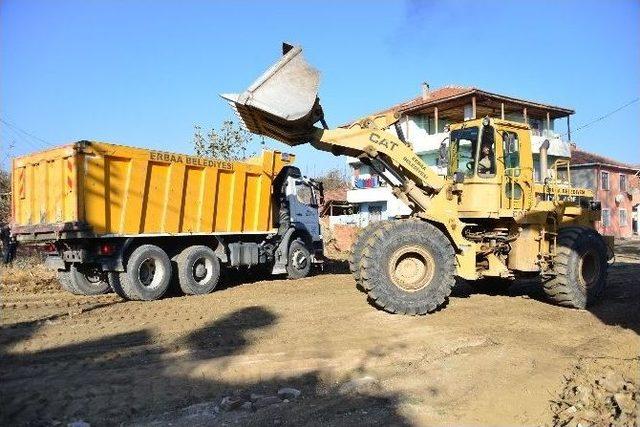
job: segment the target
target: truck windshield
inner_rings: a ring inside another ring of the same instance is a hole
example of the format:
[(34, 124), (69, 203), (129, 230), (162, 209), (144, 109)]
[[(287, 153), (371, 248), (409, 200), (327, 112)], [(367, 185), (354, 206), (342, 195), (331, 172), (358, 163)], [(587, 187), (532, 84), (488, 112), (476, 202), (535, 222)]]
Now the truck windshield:
[(448, 175), (451, 176), (456, 172), (461, 172), (468, 176), (472, 176), (474, 172), (474, 160), (478, 138), (479, 131), (478, 127), (471, 127), (452, 131), (450, 138), (450, 158)]
[(317, 206), (317, 204), (313, 190), (310, 185), (306, 182), (301, 180), (296, 180), (296, 195), (299, 201), (304, 204), (310, 206)]

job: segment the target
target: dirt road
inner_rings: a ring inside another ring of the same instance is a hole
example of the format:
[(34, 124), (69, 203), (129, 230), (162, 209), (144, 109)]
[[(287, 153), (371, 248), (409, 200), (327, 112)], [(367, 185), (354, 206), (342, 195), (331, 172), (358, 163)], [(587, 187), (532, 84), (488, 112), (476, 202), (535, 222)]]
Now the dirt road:
[[(536, 284), (518, 284), (502, 295), (488, 295), (481, 290), (460, 285), (444, 310), (420, 318), (390, 315), (370, 307), (349, 276), (338, 271), (297, 281), (275, 280), (242, 284), (197, 297), (173, 297), (150, 303), (124, 302), (114, 295), (81, 298), (61, 292), (49, 276), (33, 277), (27, 285), (18, 285), (11, 269), (3, 273), (0, 348), (1, 423), (41, 425), (80, 419), (95, 424), (241, 424), (419, 425), (436, 424), (549, 424), (553, 422), (552, 401), (557, 400), (577, 370), (596, 373), (608, 368), (638, 386), (640, 343), (640, 249), (632, 245), (623, 250), (610, 270), (608, 287), (601, 303), (586, 312), (549, 305)], [(218, 412), (218, 404), (225, 395), (272, 394), (287, 385), (303, 392), (299, 398), (251, 411)]]

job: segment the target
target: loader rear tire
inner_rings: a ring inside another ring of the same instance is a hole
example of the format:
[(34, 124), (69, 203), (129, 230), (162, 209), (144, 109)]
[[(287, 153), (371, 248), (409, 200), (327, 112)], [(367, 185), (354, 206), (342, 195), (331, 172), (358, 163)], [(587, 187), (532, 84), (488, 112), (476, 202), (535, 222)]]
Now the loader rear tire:
[(206, 246), (200, 245), (194, 245), (186, 248), (178, 255), (177, 260), (178, 280), (181, 290), (187, 295), (200, 295), (207, 294), (213, 291), (219, 282), (220, 276), (220, 265), (219, 260), (212, 249)]
[(369, 224), (356, 235), (356, 239), (352, 247), (349, 259), (349, 268), (355, 280), (357, 289), (365, 293), (365, 288), (362, 286), (360, 274), (361, 268), (362, 253), (366, 245), (367, 240), (379, 229), (392, 225), (389, 221), (377, 221)]
[(172, 267), (170, 259), (164, 251), (160, 247), (150, 244), (146, 244), (140, 246), (133, 251), (129, 257), (126, 264), (126, 271), (122, 272), (118, 274), (118, 280), (114, 280), (112, 285), (117, 294), (129, 300), (140, 300), (149, 301), (158, 299), (164, 295), (168, 288), (172, 275)]
[(414, 220), (402, 220), (393, 223), (388, 227), (378, 229), (368, 240), (362, 254), (361, 279), (371, 301), (376, 306), (389, 312), (412, 315), (423, 314), (435, 311), (445, 303), (455, 283), (455, 254), (451, 242), (440, 230), (430, 223)]
[(556, 276), (542, 285), (545, 293), (551, 300), (560, 305), (580, 309), (584, 309), (594, 303), (605, 287), (607, 274), (607, 247), (602, 237), (595, 230), (584, 227), (568, 227), (560, 229), (557, 239), (557, 255), (554, 261)]

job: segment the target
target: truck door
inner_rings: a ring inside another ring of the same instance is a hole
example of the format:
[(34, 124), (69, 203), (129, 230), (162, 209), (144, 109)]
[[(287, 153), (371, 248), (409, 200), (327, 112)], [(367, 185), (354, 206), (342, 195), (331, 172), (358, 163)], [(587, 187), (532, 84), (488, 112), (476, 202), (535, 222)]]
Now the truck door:
[(313, 187), (309, 181), (304, 178), (289, 176), (287, 186), (287, 197), (289, 206), (291, 221), (307, 230), (313, 241), (320, 240), (320, 229), (318, 211), (318, 201)]

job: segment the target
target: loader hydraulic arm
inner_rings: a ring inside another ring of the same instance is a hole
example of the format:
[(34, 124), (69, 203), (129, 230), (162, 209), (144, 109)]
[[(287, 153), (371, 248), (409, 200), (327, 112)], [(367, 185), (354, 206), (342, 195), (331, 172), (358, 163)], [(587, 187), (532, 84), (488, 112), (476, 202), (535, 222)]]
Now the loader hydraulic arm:
[(437, 193), (444, 185), (444, 179), (439, 176), (430, 168), (424, 162), (412, 149), (409, 145), (387, 130), (398, 120), (391, 114), (387, 114), (363, 119), (346, 128), (326, 129), (317, 129), (316, 137), (312, 144), (315, 148), (339, 155), (346, 155), (360, 158), (365, 157), (378, 160), (384, 164), (398, 180), (403, 181), (410, 179), (416, 184), (430, 193)]

